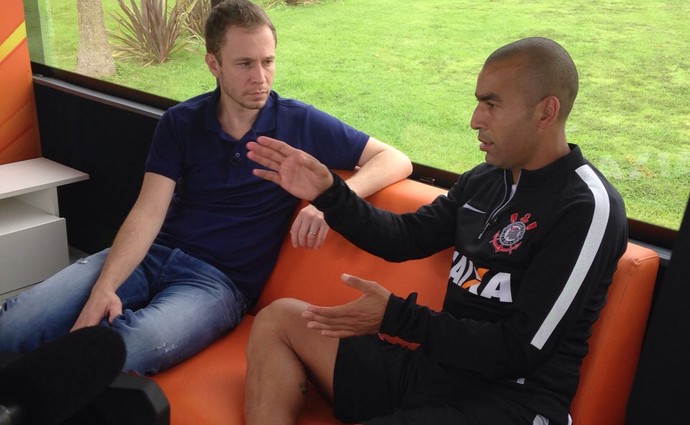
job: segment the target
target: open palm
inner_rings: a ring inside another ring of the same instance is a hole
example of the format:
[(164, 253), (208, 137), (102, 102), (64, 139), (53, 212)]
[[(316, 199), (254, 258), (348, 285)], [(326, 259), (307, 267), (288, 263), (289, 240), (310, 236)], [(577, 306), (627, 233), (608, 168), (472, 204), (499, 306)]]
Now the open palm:
[(281, 141), (263, 136), (258, 138), (256, 142), (247, 143), (248, 158), (269, 169), (255, 169), (254, 174), (259, 177), (274, 182), (293, 195), (299, 198), (311, 201), (333, 184), (333, 178), (328, 168), (312, 156)]

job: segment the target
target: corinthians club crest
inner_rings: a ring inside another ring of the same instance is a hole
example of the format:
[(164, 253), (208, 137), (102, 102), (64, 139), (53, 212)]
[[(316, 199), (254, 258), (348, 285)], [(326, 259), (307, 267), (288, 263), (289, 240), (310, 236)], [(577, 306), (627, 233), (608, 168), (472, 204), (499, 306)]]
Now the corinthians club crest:
[(513, 213), (510, 218), (511, 222), (499, 232), (496, 232), (491, 241), (496, 253), (503, 252), (511, 253), (519, 247), (524, 236), (527, 231), (531, 230), (537, 226), (537, 221), (528, 223), (532, 214), (528, 213), (518, 219), (519, 213)]

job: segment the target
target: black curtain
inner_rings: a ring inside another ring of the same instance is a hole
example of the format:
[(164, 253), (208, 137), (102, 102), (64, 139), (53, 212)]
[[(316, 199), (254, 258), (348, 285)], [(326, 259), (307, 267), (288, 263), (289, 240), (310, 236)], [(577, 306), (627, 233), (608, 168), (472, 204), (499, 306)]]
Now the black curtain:
[(689, 413), (685, 405), (690, 397), (690, 276), (684, 267), (690, 265), (690, 199), (689, 199), (666, 273), (656, 293), (633, 387), (627, 406), (627, 425), (643, 425), (658, 424), (671, 425), (690, 424)]

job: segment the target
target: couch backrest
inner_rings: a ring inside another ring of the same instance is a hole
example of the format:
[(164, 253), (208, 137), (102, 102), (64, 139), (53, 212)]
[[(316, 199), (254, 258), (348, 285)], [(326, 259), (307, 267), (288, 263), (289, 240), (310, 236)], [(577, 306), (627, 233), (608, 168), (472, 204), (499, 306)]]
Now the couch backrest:
[[(289, 236), (284, 240), (278, 262), (254, 309), (255, 312), (277, 298), (284, 297), (296, 297), (317, 305), (334, 305), (350, 301), (358, 297), (360, 293), (340, 282), (340, 274), (346, 273), (377, 282), (388, 287), (397, 295), (405, 297), (411, 292), (419, 292), (419, 302), (438, 309), (441, 305), (451, 263), (452, 249), (445, 250), (426, 259), (409, 261), (401, 263), (389, 263), (357, 248), (334, 231), (330, 231), (322, 248), (315, 250), (300, 248), (293, 248), (290, 244)], [(414, 211), (420, 206), (431, 201), (446, 190), (410, 180), (404, 180), (386, 188), (367, 199), (378, 207), (398, 212)]]

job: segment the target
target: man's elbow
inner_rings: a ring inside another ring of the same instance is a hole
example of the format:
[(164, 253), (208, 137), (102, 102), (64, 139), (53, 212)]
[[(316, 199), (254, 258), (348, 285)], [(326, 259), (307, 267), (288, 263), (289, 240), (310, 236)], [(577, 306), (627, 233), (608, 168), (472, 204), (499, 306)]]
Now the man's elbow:
[(401, 180), (409, 177), (413, 170), (412, 163), (408, 156), (399, 150), (391, 147), (387, 153), (390, 157), (391, 166), (390, 169), (394, 171), (396, 180)]

